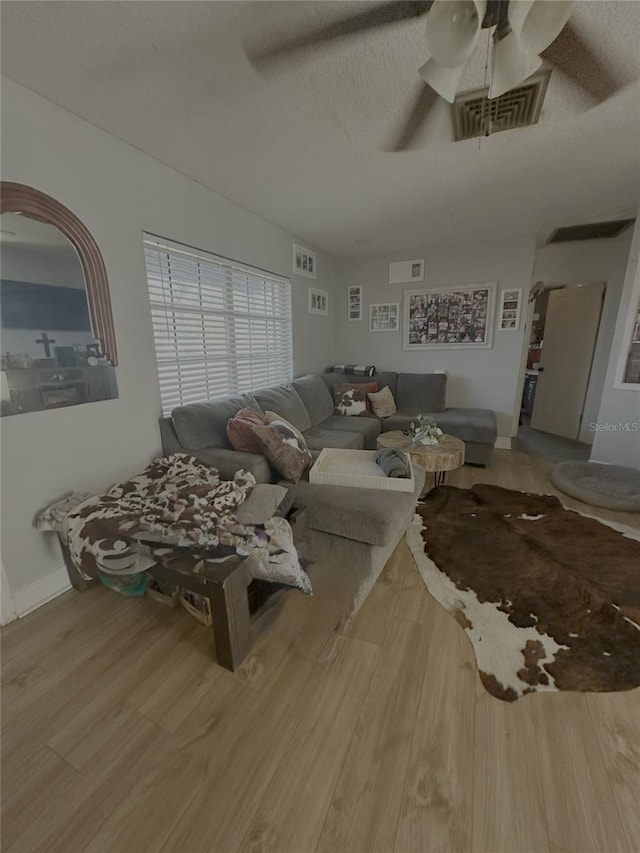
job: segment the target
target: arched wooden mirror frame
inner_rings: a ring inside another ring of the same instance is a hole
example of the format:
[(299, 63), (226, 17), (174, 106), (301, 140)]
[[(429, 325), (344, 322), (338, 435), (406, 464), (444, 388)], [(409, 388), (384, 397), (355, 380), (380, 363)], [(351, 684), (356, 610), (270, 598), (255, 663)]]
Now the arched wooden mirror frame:
[(85, 278), (88, 303), (93, 333), (96, 339), (100, 341), (102, 351), (112, 365), (117, 366), (117, 351), (106, 268), (99, 247), (86, 227), (77, 216), (55, 199), (29, 186), (11, 182), (0, 182), (0, 213), (21, 213), (28, 217), (54, 226), (64, 234), (77, 251)]

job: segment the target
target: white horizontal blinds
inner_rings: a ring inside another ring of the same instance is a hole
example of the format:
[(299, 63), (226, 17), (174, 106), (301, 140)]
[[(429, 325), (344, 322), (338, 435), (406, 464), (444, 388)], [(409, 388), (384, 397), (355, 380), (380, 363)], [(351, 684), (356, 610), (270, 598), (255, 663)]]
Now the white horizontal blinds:
[(245, 391), (289, 380), (292, 375), (291, 293), (289, 280), (219, 257), (145, 234), (144, 248), (163, 411), (167, 415), (177, 406), (204, 400), (220, 394)]

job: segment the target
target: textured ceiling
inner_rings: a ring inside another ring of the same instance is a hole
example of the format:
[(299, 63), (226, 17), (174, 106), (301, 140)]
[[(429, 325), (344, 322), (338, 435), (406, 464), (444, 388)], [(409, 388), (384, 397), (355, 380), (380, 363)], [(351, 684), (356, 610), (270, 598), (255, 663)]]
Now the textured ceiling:
[[(424, 60), (424, 18), (335, 43), (282, 64), (268, 75), (258, 75), (247, 61), (242, 44), (264, 45), (304, 27), (333, 21), (366, 7), (362, 3), (340, 2), (31, 2), (6, 0), (1, 4), (3, 73), (218, 192), (333, 254), (349, 254), (535, 233), (543, 237), (559, 225), (635, 215), (640, 199), (640, 2), (584, 0), (575, 4), (572, 22), (630, 84), (604, 104), (592, 107), (578, 88), (558, 73), (553, 73), (539, 124), (478, 140), (453, 143), (448, 104), (438, 102), (413, 150), (394, 154), (382, 150), (407, 109), (418, 84), (416, 70)], [(472, 88), (483, 84), (487, 41), (484, 36), (466, 69), (461, 88)]]

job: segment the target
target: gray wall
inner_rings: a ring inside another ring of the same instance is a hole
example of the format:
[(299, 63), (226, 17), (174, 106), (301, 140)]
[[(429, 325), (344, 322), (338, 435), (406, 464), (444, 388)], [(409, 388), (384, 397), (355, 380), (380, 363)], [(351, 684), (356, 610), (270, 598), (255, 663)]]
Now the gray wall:
[[(143, 230), (206, 249), (293, 278), (294, 368), (297, 374), (321, 369), (333, 356), (333, 319), (307, 314), (309, 280), (292, 274), (292, 235), (194, 182), (4, 77), (2, 81), (2, 179), (27, 184), (52, 196), (71, 209), (88, 226), (103, 254), (109, 279), (120, 363), (117, 371), (120, 399), (2, 418), (2, 558), (13, 592), (61, 568), (62, 560), (54, 535), (36, 532), (31, 525), (37, 510), (73, 488), (97, 492), (144, 466), (161, 448), (157, 419), (161, 410), (142, 244)], [(334, 311), (332, 263), (319, 252), (317, 287), (330, 291), (330, 313)]]
[[(337, 304), (336, 341), (336, 362), (374, 363), (379, 369), (412, 372), (445, 369), (449, 374), (447, 384), (447, 406), (489, 407), (497, 412), (499, 436), (507, 440), (517, 431), (517, 419), (514, 415), (514, 406), (522, 385), (521, 367), (525, 334), (526, 300), (531, 286), (536, 241), (532, 236), (512, 240), (416, 249), (405, 252), (342, 259), (337, 269), (340, 286)], [(388, 284), (388, 266), (391, 261), (425, 258), (425, 286), (454, 285), (498, 281), (497, 302), (503, 289), (522, 288), (524, 303), (519, 331), (494, 331), (493, 347), (489, 349), (439, 349), (408, 352), (402, 350), (402, 333), (377, 333), (368, 331), (368, 310), (371, 303), (399, 302), (401, 306), (405, 290), (418, 288), (421, 284)], [(350, 323), (347, 318), (347, 286), (360, 284), (364, 289), (364, 319)]]
[(606, 283), (606, 292), (585, 405), (579, 440), (588, 443), (593, 441), (593, 434), (588, 427), (597, 417), (605, 381), (611, 344), (618, 314), (631, 243), (633, 229), (629, 228), (615, 239), (591, 241), (544, 246), (537, 250), (534, 272), (534, 281), (543, 281), (545, 285), (585, 284), (601, 282)]
[(640, 296), (640, 267), (638, 261), (640, 253), (640, 209), (635, 225), (615, 329), (612, 342), (602, 397), (597, 418), (597, 424), (614, 428), (595, 432), (591, 457), (593, 461), (636, 467), (640, 470), (640, 386), (630, 387), (618, 387), (622, 374), (622, 366), (627, 356), (630, 339), (628, 335), (629, 318), (635, 314)]

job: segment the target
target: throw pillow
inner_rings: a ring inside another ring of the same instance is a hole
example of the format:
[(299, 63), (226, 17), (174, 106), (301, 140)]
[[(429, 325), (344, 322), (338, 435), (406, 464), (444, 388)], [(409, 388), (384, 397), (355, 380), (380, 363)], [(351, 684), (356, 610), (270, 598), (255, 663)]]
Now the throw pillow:
[(391, 390), (388, 386), (384, 386), (379, 392), (370, 393), (367, 395), (372, 407), (373, 412), (376, 416), (381, 418), (388, 417), (396, 413), (397, 410), (395, 401)]
[(265, 411), (265, 420), (267, 424), (271, 424), (277, 421), (283, 424), (293, 432), (301, 447), (308, 450), (306, 440), (298, 428), (282, 416), (272, 411)]
[(254, 426), (253, 431), (260, 446), (260, 450), (276, 470), (286, 480), (294, 483), (298, 482), (304, 471), (311, 465), (313, 457), (301, 433), (284, 419), (276, 417), (270, 424)]
[(334, 412), (337, 415), (356, 416), (362, 415), (371, 410), (371, 405), (368, 399), (368, 393), (372, 393), (377, 392), (379, 387), (378, 382), (367, 383), (347, 384), (345, 383), (336, 385), (334, 389), (334, 395), (335, 407)]
[(227, 423), (226, 431), (230, 442), (236, 451), (255, 454), (262, 454), (262, 449), (253, 431), (254, 426), (266, 425), (265, 418), (258, 412), (251, 408), (244, 408), (237, 412)]

